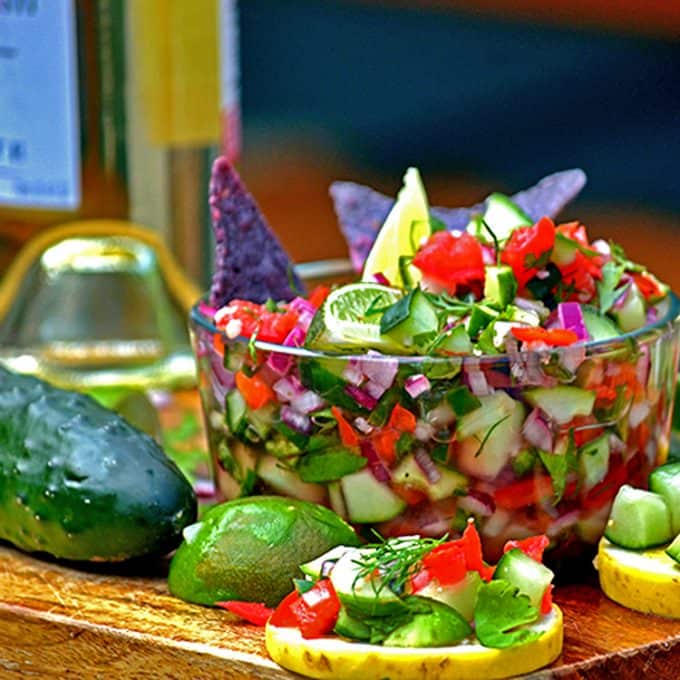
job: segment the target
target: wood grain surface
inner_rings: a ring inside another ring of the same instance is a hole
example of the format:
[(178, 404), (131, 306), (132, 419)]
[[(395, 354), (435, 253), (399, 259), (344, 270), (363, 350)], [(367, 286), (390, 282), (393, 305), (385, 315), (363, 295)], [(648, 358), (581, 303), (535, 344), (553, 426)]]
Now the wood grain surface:
[[(261, 629), (239, 622), (227, 612), (184, 603), (168, 594), (165, 581), (166, 561), (120, 567), (76, 569), (25, 555), (0, 545), (0, 678), (170, 678), (283, 679), (300, 677), (280, 669), (267, 657)], [(535, 679), (633, 680), (638, 678), (678, 680), (680, 676), (680, 622), (631, 612), (607, 600), (594, 583), (560, 587), (555, 598), (565, 614), (565, 641), (563, 654), (551, 667), (530, 676)]]

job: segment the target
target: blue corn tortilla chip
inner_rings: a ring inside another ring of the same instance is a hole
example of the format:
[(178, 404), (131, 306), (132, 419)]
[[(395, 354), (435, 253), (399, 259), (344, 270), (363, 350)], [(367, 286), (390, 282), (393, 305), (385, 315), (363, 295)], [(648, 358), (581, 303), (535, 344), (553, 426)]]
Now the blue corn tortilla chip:
[[(360, 273), (377, 234), (396, 200), (368, 187), (351, 182), (339, 181), (331, 185), (330, 192), (341, 231), (347, 243), (353, 268)], [(544, 216), (556, 217), (565, 205), (576, 197), (586, 183), (586, 174), (581, 169), (571, 169), (546, 176), (535, 185), (512, 196), (512, 200), (535, 221)], [(486, 200), (470, 207), (462, 208), (431, 207), (430, 213), (445, 224), (448, 230), (457, 231), (465, 229), (472, 215), (484, 211)]]
[(209, 192), (209, 201), (216, 244), (215, 270), (210, 291), (210, 305), (220, 307), (237, 298), (263, 303), (270, 298), (277, 301), (290, 300), (304, 288), (294, 271), (293, 264), (270, 228), (252, 196), (247, 190), (236, 171), (224, 157), (218, 157), (213, 164)]

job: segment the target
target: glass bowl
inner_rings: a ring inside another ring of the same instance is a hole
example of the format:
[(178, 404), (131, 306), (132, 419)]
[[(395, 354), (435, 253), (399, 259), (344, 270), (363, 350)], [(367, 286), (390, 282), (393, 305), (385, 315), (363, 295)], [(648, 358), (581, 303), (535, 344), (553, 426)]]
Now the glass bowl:
[(384, 536), (414, 534), (438, 536), (460, 532), (469, 516), (475, 517), (488, 560), (497, 560), (505, 541), (544, 532), (550, 538), (552, 562), (587, 554), (601, 537), (613, 498), (623, 483), (644, 487), (650, 470), (665, 461), (668, 451), (680, 342), (680, 301), (671, 294), (662, 319), (639, 330), (609, 340), (510, 355), (432, 357), (383, 355), (372, 351), (352, 356), (227, 337), (194, 305), (190, 325), (216, 486), (223, 499), (271, 492), (325, 504), (369, 535), (372, 528)]

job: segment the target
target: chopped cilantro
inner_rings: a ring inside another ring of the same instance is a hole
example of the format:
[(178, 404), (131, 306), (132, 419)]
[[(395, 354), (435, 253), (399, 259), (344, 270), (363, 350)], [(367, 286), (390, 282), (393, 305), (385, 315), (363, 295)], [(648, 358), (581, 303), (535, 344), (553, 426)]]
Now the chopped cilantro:
[(610, 310), (617, 298), (625, 289), (625, 286), (617, 290), (622, 275), (625, 269), (624, 264), (618, 264), (613, 261), (608, 261), (602, 268), (602, 280), (597, 283), (597, 287), (599, 298), (599, 308), (601, 314), (605, 314)]
[(528, 596), (519, 593), (519, 589), (504, 580), (500, 579), (482, 584), (479, 589), (475, 609), (475, 631), (478, 639), (484, 646), (501, 649), (530, 642), (538, 638), (543, 633), (524, 629), (514, 630), (520, 626), (534, 622), (538, 617), (539, 613), (537, 609), (531, 605)]

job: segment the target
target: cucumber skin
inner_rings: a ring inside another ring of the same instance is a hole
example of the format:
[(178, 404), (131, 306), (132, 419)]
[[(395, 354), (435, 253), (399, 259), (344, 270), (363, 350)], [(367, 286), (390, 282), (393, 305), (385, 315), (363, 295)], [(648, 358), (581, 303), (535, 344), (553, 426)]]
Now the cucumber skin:
[(197, 509), (196, 497), (190, 484), (153, 439), (137, 430), (116, 414), (104, 408), (88, 396), (59, 389), (35, 378), (17, 375), (0, 368), (0, 537), (25, 551), (49, 553), (55, 557), (69, 560), (118, 561), (149, 554), (163, 554), (180, 544), (182, 529), (196, 520)]

